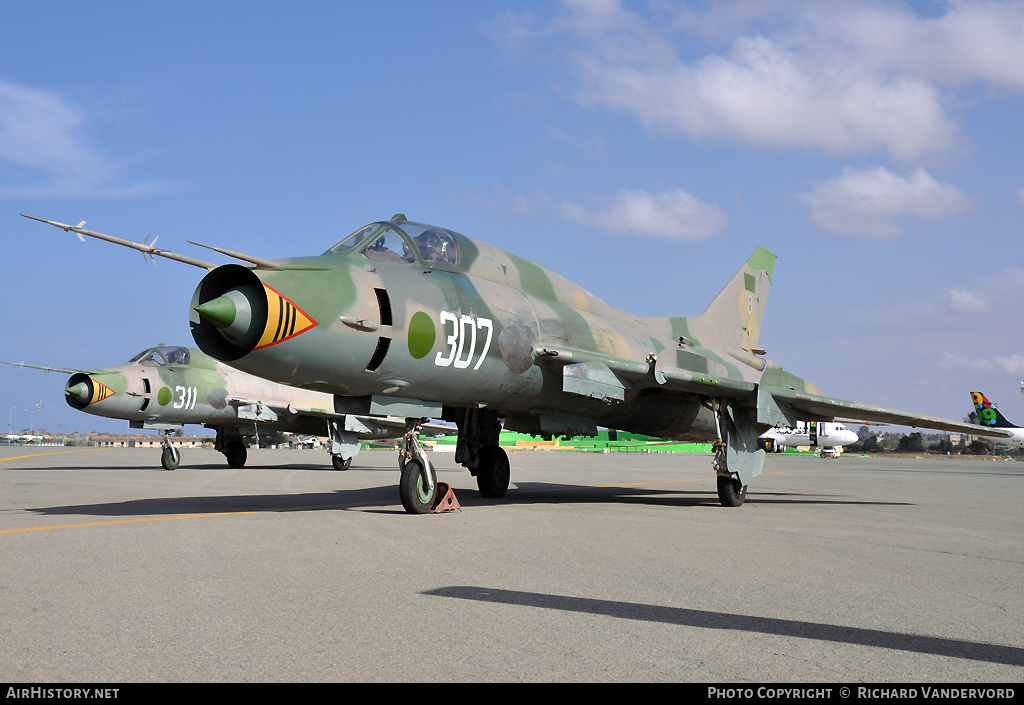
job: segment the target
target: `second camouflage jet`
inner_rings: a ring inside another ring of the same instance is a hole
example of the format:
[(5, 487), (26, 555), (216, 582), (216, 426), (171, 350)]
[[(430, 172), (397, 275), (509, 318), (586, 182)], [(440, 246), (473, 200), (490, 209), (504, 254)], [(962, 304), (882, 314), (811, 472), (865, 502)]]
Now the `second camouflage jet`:
[[(262, 379), (229, 367), (194, 348), (160, 345), (142, 351), (122, 365), (94, 370), (68, 369), (13, 363), (17, 366), (71, 374), (65, 388), (65, 399), (72, 408), (98, 416), (129, 421), (130, 427), (165, 432), (160, 464), (167, 470), (177, 469), (181, 455), (170, 436), (187, 424), (201, 424), (216, 431), (215, 449), (224, 454), (230, 468), (242, 468), (248, 456), (242, 436), (258, 436), (260, 432), (277, 431), (330, 437), (328, 449), (335, 469), (347, 471), (363, 440), (395, 438), (404, 434), (406, 427), (405, 419), (342, 415), (333, 411), (333, 395), (300, 389)], [(425, 430), (449, 433), (449, 427), (431, 426)]]

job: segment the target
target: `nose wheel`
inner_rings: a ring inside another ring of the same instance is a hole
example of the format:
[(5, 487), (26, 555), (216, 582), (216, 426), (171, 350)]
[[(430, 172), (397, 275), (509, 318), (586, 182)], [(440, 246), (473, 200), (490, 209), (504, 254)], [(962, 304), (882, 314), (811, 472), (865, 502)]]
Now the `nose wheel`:
[(428, 462), (425, 467), (419, 459), (414, 459), (407, 462), (402, 466), (400, 484), (400, 496), (403, 506), (408, 513), (417, 514), (424, 514), (429, 512), (433, 506), (437, 491), (437, 484), (433, 477), (433, 469)]
[(180, 452), (170, 442), (165, 440), (165, 444), (163, 447), (161, 455), (161, 464), (164, 469), (168, 471), (172, 471), (177, 469), (180, 463)]
[(162, 442), (161, 463), (164, 470), (171, 471), (176, 470), (180, 463), (180, 451), (173, 444), (170, 439), (172, 431), (165, 430)]
[(401, 444), (399, 454), (399, 463), (401, 471), (399, 490), (400, 498), (406, 511), (413, 514), (427, 514), (433, 507), (437, 492), (436, 476), (433, 468), (416, 439), (422, 419), (407, 419), (407, 429)]

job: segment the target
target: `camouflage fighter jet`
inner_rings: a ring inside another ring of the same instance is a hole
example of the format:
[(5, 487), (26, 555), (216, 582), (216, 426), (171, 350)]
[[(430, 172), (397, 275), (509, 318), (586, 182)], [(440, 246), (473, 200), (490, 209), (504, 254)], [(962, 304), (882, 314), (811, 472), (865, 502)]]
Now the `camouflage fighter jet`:
[[(835, 416), (981, 434), (977, 426), (831, 398), (766, 358), (758, 342), (776, 256), (759, 246), (701, 316), (644, 318), (619, 310), (543, 266), (444, 228), (396, 217), (360, 228), (318, 256), (270, 260), (218, 248), (209, 248), (249, 264), (215, 265), (65, 224), (42, 220), (59, 228), (209, 269), (195, 291), (190, 308), (191, 331), (200, 350), (241, 370), (300, 387), (332, 394), (338, 413), (394, 415), (411, 420), (439, 417), (458, 424), (456, 460), (472, 473), (484, 497), (503, 497), (510, 482), (509, 460), (498, 444), (500, 428), (547, 436), (595, 434), (599, 425), (673, 440), (714, 443), (719, 502), (726, 507), (743, 504), (749, 482), (762, 472), (765, 454), (757, 438), (771, 427), (795, 427), (798, 421), (833, 421)], [(402, 445), (400, 495), (408, 512), (423, 513), (431, 508), (437, 488), (433, 468), (414, 442)], [(985, 428), (986, 435), (1003, 437), (1007, 432)]]
[[(334, 397), (330, 394), (294, 388), (241, 372), (217, 361), (195, 348), (159, 345), (142, 351), (120, 366), (95, 370), (68, 369), (13, 363), (6, 364), (71, 374), (65, 388), (65, 399), (72, 408), (103, 417), (128, 420), (131, 427), (165, 432), (160, 464), (167, 470), (175, 470), (180, 462), (180, 451), (171, 443), (170, 434), (181, 429), (184, 424), (201, 424), (216, 431), (215, 449), (223, 453), (230, 468), (242, 468), (248, 454), (241, 437), (256, 435), (263, 429), (330, 437), (331, 462), (336, 470), (348, 470), (362, 440), (396, 438), (407, 431), (404, 419), (345, 415), (334, 412)], [(432, 425), (427, 430), (446, 433), (450, 428)]]

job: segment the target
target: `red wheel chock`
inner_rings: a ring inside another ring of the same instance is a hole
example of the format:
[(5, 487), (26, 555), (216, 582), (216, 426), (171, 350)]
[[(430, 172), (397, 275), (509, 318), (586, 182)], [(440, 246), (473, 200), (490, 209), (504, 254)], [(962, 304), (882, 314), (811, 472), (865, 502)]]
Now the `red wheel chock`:
[(437, 484), (436, 498), (434, 504), (429, 513), (439, 513), (453, 511), (457, 510), (461, 512), (461, 506), (450, 486), (447, 483), (439, 482)]

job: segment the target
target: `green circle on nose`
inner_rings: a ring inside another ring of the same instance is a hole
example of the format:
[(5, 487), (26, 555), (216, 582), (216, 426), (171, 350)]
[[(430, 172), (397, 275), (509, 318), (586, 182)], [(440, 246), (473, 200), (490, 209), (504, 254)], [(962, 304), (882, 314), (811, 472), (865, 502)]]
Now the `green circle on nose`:
[(169, 387), (162, 387), (158, 393), (157, 400), (160, 406), (165, 406), (171, 401), (172, 397), (172, 393)]
[(430, 316), (421, 311), (414, 314), (410, 320), (408, 331), (408, 346), (411, 356), (416, 359), (420, 359), (428, 355), (434, 345), (436, 337), (436, 331), (435, 326)]

